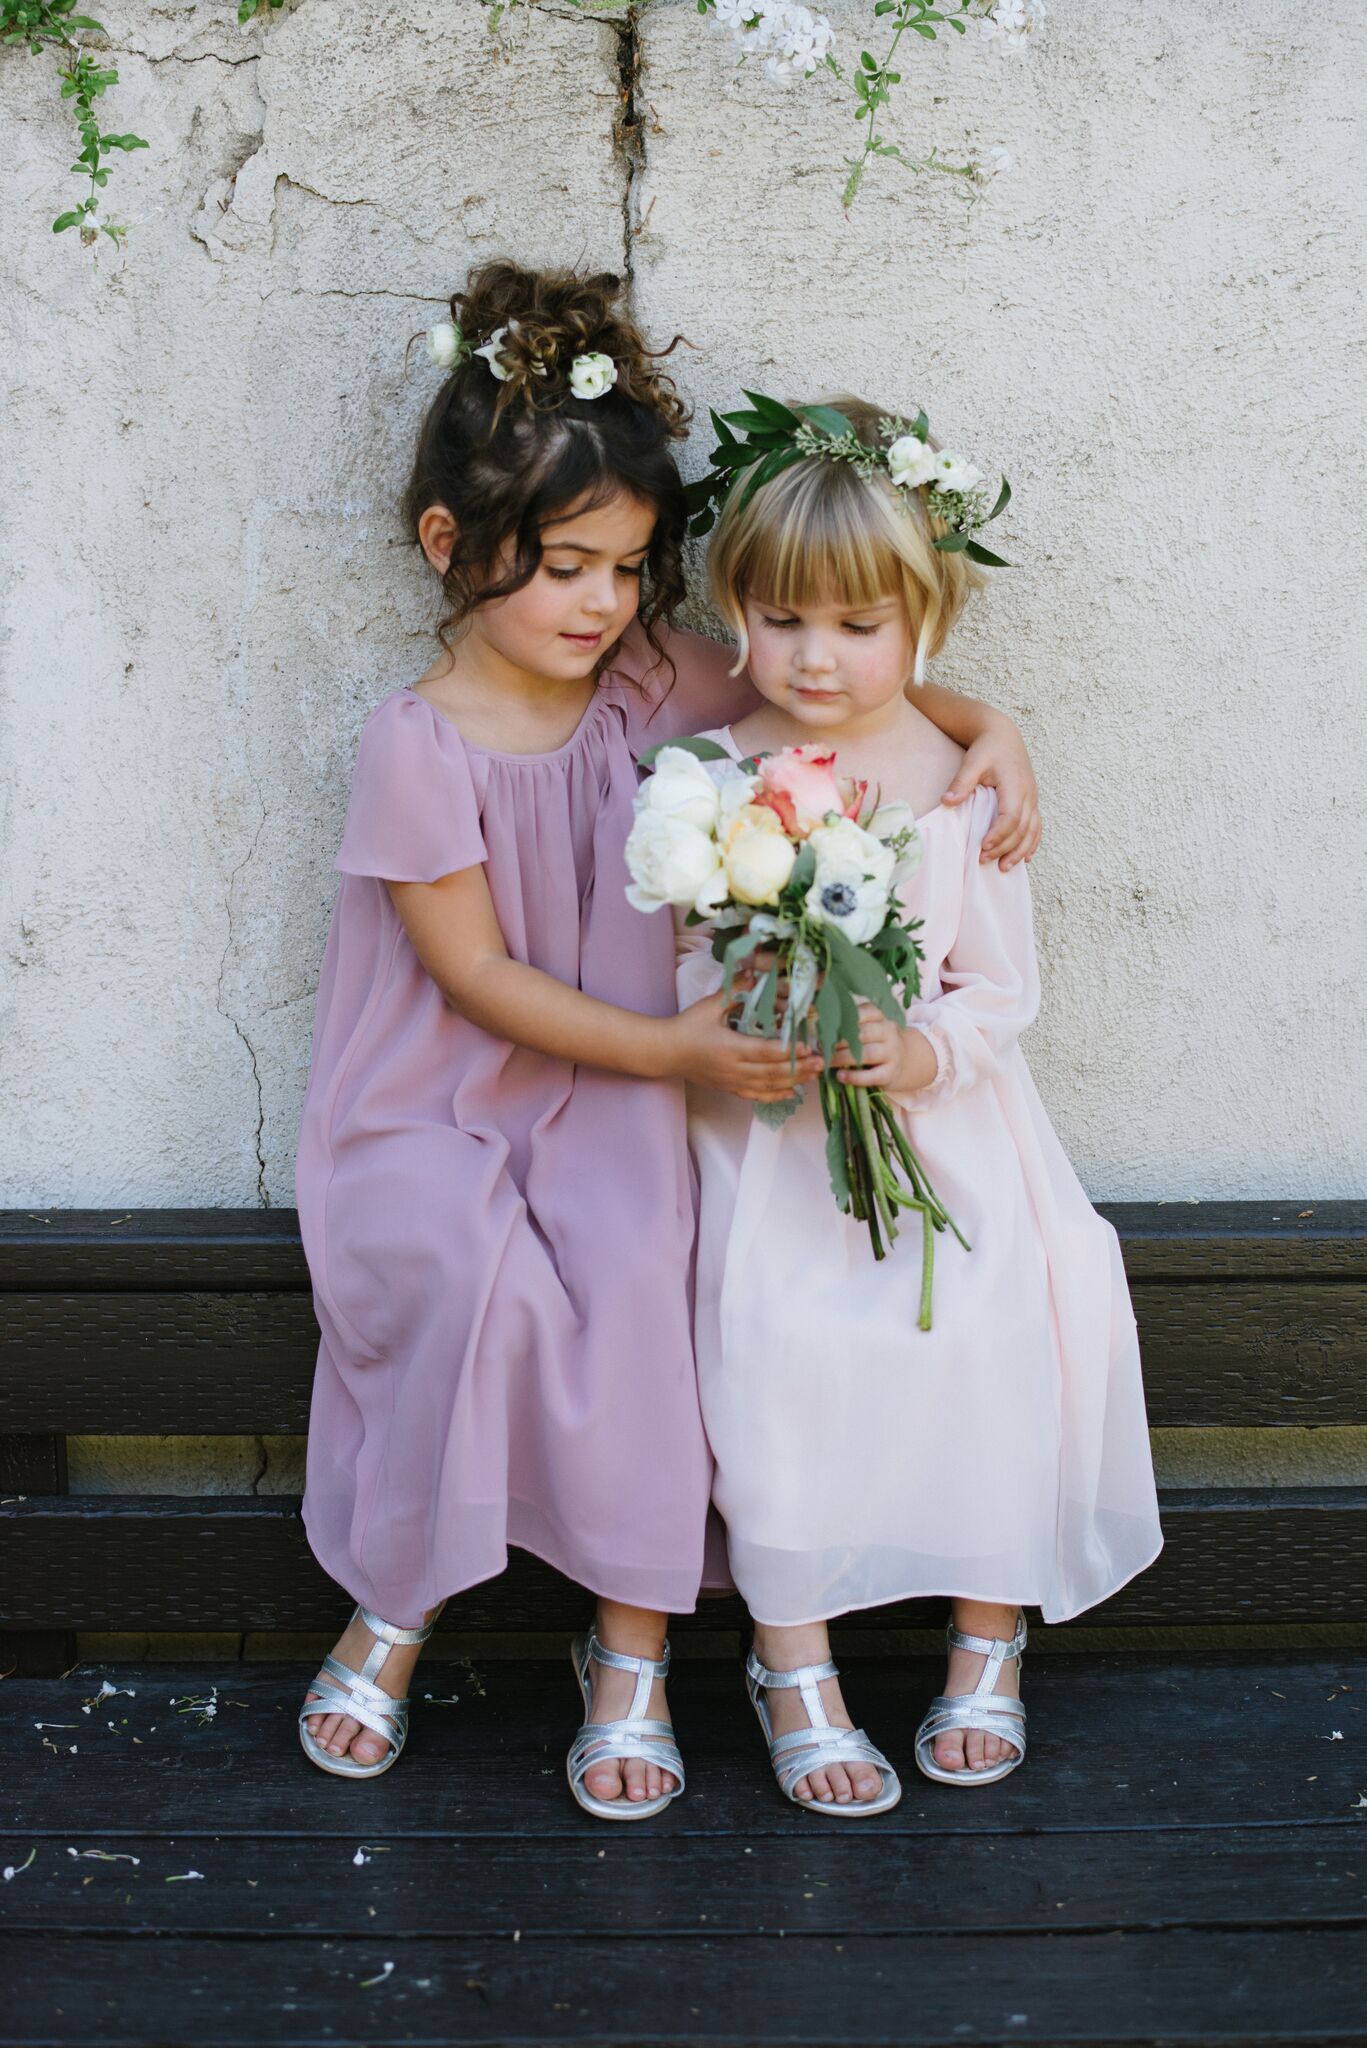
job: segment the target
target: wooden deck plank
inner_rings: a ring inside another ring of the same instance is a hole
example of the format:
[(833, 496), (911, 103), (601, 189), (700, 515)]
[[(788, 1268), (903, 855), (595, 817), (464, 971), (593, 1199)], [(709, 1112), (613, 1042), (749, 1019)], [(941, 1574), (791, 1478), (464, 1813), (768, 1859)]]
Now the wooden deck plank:
[[(296, 1500), (284, 1497), (87, 1496), (19, 1499), (0, 1507), (0, 1627), (102, 1630), (298, 1630), (338, 1628), (350, 1604), (322, 1573), (309, 1551)], [(1075, 1626), (1344, 1622), (1367, 1618), (1367, 1488), (1167, 1490), (1161, 1500), (1167, 1546), (1156, 1564)], [(533, 1558), (515, 1552), (507, 1573), (457, 1596), (447, 1607), (447, 1625), (472, 1630), (538, 1630), (581, 1626), (590, 1597)], [(844, 1633), (933, 1622), (942, 1610), (925, 1602), (869, 1610), (841, 1621)], [(695, 1616), (679, 1618), (674, 1632), (741, 1626), (744, 1617), (738, 1601), (706, 1599)]]
[[(0, 1691), (13, 1735), (7, 1757), (7, 1833), (82, 1842), (147, 1834), (149, 1815), (176, 1840), (244, 1836), (360, 1840), (398, 1838), (587, 1840), (604, 1847), (603, 1828), (575, 1808), (564, 1785), (563, 1758), (578, 1719), (578, 1698), (566, 1665), (486, 1662), (470, 1672), (446, 1663), (419, 1667), (411, 1739), (400, 1767), (371, 1783), (341, 1785), (309, 1766), (298, 1746), (294, 1719), (309, 1672), (299, 1667), (131, 1667), (108, 1681), (135, 1691), (97, 1701), (100, 1675), (84, 1672), (64, 1681), (8, 1681)], [(1334, 1826), (1354, 1818), (1367, 1783), (1367, 1662), (1311, 1656), (1256, 1660), (1222, 1656), (1180, 1664), (1164, 1657), (1049, 1658), (1026, 1664), (1031, 1746), (1028, 1766), (990, 1792), (934, 1785), (916, 1773), (910, 1753), (915, 1726), (941, 1679), (937, 1666), (851, 1659), (846, 1676), (851, 1708), (904, 1774), (904, 1802), (877, 1824), (880, 1836), (1124, 1833), (1171, 1828), (1232, 1828), (1262, 1823)], [(688, 1793), (651, 1827), (661, 1838), (776, 1837), (807, 1843), (823, 1823), (783, 1802), (772, 1781), (736, 1667), (681, 1659), (671, 1681), (672, 1704), (690, 1774)], [(215, 1699), (214, 1717), (190, 1703)]]
[(64, 1934), (0, 1936), (0, 1974), (6, 1986), (0, 2041), (7, 2048), (99, 2042), (105, 2048), (192, 2040), (201, 2048), (345, 2048), (382, 2039), (421, 2048), (558, 2043), (650, 2048), (697, 2043), (804, 2048), (962, 2048), (962, 2044), (1039, 2044), (1039, 2048), (1227, 2048), (1247, 2042), (1313, 2048), (1362, 2040), (1362, 1937), (1355, 1929), (1272, 1932), (1169, 1931), (1118, 1935), (879, 1937), (622, 1942), (602, 1939), (271, 1939), (248, 1948), (236, 1939), (177, 1938), (143, 1941)]
[[(0, 1376), (8, 1431), (145, 1435), (152, 1417), (158, 1434), (305, 1433), (319, 1336), (310, 1296), (304, 1292), (87, 1290), (78, 1292), (6, 1292), (0, 1326)], [(1149, 1420), (1156, 1427), (1353, 1425), (1367, 1422), (1367, 1280), (1320, 1283), (1225, 1278), (1202, 1283), (1156, 1282), (1135, 1286), (1134, 1299), (1143, 1350)]]
[[(1151, 1832), (960, 1837), (883, 1835), (877, 1822), (854, 1830), (813, 1819), (800, 1838), (697, 1839), (682, 1854), (642, 1828), (529, 1847), (525, 1840), (299, 1839), (120, 1837), (112, 1850), (89, 1829), (69, 1843), (50, 1837), (3, 1901), (6, 1928), (148, 1935), (268, 1935), (482, 1937), (490, 1935), (712, 1938), (761, 1932), (800, 1935), (1073, 1932), (1191, 1927), (1367, 1926), (1367, 1834), (1350, 1820), (1328, 1828), (1229, 1827)], [(22, 1837), (0, 1838), (0, 1866), (20, 1866), (35, 1844)]]

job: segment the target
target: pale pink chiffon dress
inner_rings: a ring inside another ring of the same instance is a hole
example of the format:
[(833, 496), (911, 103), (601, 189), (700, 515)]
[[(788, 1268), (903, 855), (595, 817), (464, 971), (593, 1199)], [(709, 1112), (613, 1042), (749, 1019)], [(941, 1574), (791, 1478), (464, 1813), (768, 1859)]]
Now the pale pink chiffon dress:
[[(1046, 1621), (1061, 1621), (1099, 1602), (1151, 1562), (1161, 1545), (1135, 1326), (1115, 1231), (1093, 1210), (1051, 1126), (1018, 1042), (1036, 1015), (1039, 989), (1026, 870), (979, 862), (997, 798), (982, 788), (963, 807), (938, 806), (920, 821), (922, 864), (902, 891), (906, 912), (924, 921), (922, 991), (907, 1018), (933, 1045), (938, 1069), (929, 1087), (897, 1099), (910, 1140), (972, 1249), (937, 1238), (932, 1331), (917, 1329), (921, 1276), (920, 1219), (909, 1218), (885, 1260), (874, 1262), (866, 1229), (839, 1214), (830, 1190), (823, 1121), (815, 1095), (780, 1130), (767, 1129), (739, 1099), (689, 1088), (690, 1134), (701, 1185), (696, 1321), (699, 1386), (716, 1468), (714, 1499), (726, 1523), (732, 1574), (756, 1620), (795, 1625), (911, 1596), (947, 1594), (1040, 1607)], [(680, 935), (679, 998), (685, 1004), (716, 987), (720, 973), (698, 932)], [(736, 753), (729, 731), (710, 735)]]
[(385, 880), (426, 881), (483, 862), (508, 952), (588, 994), (652, 1016), (675, 1009), (672, 927), (629, 906), (623, 854), (638, 777), (634, 751), (740, 714), (754, 701), (722, 648), (688, 633), (668, 636), (673, 685), (634, 628), (570, 741), (549, 755), (509, 756), (470, 745), (422, 696), (403, 688), (382, 700), (363, 729), (338, 867), (342, 874), (320, 976), (312, 1059), (298, 1147), (297, 1201), (321, 1334), (311, 1414), (304, 1519), (318, 1561), (357, 1600), (408, 1627), (442, 1599), (503, 1570), (510, 1544), (532, 1551), (593, 1592), (634, 1605), (687, 1612), (699, 1592), (711, 1471), (697, 1397), (688, 1300), (695, 1219), (681, 1088), (575, 1065), (497, 1040), (451, 1009), (419, 961), (392, 903)]

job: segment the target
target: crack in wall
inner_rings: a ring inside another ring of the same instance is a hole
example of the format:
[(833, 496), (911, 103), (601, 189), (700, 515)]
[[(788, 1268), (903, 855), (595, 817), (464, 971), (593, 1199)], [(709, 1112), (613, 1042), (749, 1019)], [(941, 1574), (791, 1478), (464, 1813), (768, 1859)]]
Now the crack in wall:
[(613, 126), (613, 150), (623, 169), (622, 213), (623, 229), (623, 273), (629, 286), (635, 285), (634, 248), (636, 233), (636, 182), (646, 168), (644, 116), (638, 99), (643, 56), (639, 8), (630, 6), (621, 25), (612, 24), (618, 37), (619, 103)]
[(257, 1052), (242, 1025), (224, 1003), (223, 986), (229, 961), (237, 941), (234, 919), (234, 901), (238, 879), (256, 854), (269, 815), (258, 783), (256, 789), (261, 812), (251, 845), (228, 878), (225, 900), (228, 934), (221, 960), (216, 993), (216, 1006), (220, 1015), (228, 1021), (246, 1049), (250, 1061), (256, 1098), (256, 1125), (253, 1139), (257, 1165), (257, 1184), (258, 1206), (268, 1208), (272, 1206), (265, 1182), (266, 1168), (264, 1153), (264, 1094)]

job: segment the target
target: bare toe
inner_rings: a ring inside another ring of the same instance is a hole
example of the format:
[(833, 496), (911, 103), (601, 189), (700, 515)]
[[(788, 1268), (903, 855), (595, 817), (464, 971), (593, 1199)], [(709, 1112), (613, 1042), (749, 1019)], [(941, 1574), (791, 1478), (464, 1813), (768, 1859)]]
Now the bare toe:
[(837, 1803), (846, 1804), (851, 1802), (853, 1794), (849, 1774), (843, 1766), (835, 1765), (828, 1770), (828, 1776), (832, 1792)]
[(938, 1738), (934, 1746), (935, 1760), (940, 1767), (952, 1770), (958, 1770), (964, 1768), (964, 1737), (962, 1731), (952, 1731)]
[(876, 1797), (881, 1788), (881, 1778), (879, 1772), (871, 1766), (855, 1766), (852, 1775), (854, 1794), (855, 1798), (865, 1802)]
[(607, 1801), (611, 1801), (621, 1797), (623, 1789), (622, 1773), (618, 1763), (609, 1761), (592, 1768), (585, 1776), (585, 1786), (592, 1796)]
[(640, 1802), (646, 1798), (646, 1765), (639, 1759), (632, 1758), (626, 1762), (623, 1774), (627, 1796), (631, 1801)]
[(824, 1769), (811, 1772), (809, 1779), (813, 1798), (820, 1803), (833, 1803), (834, 1796), (828, 1774)]

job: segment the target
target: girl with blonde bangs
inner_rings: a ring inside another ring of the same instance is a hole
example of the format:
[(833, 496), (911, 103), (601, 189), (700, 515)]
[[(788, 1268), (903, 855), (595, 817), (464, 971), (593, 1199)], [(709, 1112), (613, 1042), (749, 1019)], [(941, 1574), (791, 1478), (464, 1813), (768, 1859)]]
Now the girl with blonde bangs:
[[(776, 603), (796, 608), (832, 601), (865, 608), (895, 590), (914, 626), (913, 683), (924, 685), (926, 663), (939, 655), (971, 592), (984, 586), (984, 576), (963, 554), (938, 551), (932, 543), (944, 530), (918, 493), (907, 501), (884, 474), (867, 477), (837, 464), (815, 461), (787, 469), (758, 496), (727, 508), (711, 545), (708, 567), (713, 599), (738, 643), (734, 673), (741, 673), (750, 655), (742, 592), (761, 589)], [(877, 423), (892, 417), (860, 400), (843, 397), (820, 402), (846, 416), (863, 439), (871, 439)]]
[[(727, 494), (709, 555), (712, 590), (763, 703), (745, 718), (706, 733), (735, 764), (801, 747), (805, 754), (770, 771), (797, 795), (839, 774), (899, 809), (913, 838), (899, 901), (923, 948), (920, 990), (900, 1024), (861, 1002), (859, 1051), (839, 1045), (832, 1066), (847, 1087), (884, 1089), (933, 1188), (963, 1235), (937, 1240), (933, 1328), (917, 1327), (923, 1273), (911, 1231), (877, 1259), (864, 1225), (833, 1207), (825, 1125), (816, 1090), (784, 1121), (696, 1084), (688, 1088), (690, 1138), (701, 1189), (695, 1327), (700, 1391), (733, 1576), (755, 1623), (745, 1674), (781, 1791), (807, 1809), (846, 1819), (886, 1812), (902, 1795), (896, 1770), (845, 1711), (826, 1624), (852, 1610), (933, 1594), (952, 1601), (947, 1682), (916, 1732), (914, 1758), (925, 1775), (958, 1786), (995, 1783), (1022, 1762), (1026, 1746), (1019, 1680), (1027, 1603), (1060, 1622), (1103, 1600), (1150, 1563), (1161, 1545), (1135, 1329), (1116, 1234), (1091, 1208), (1038, 1098), (1018, 1042), (1037, 1014), (1039, 985), (1026, 872), (982, 859), (998, 806), (987, 788), (958, 808), (941, 796), (960, 764), (959, 748), (918, 709), (919, 683), (994, 558), (975, 537), (990, 517), (978, 474), (902, 423), (853, 400), (793, 411), (751, 396), (758, 430), (769, 474), (734, 439), (718, 448), (713, 483)], [(720, 988), (708, 925), (679, 928), (678, 999), (686, 1006)], [(803, 912), (836, 923), (856, 891), (841, 884)]]

